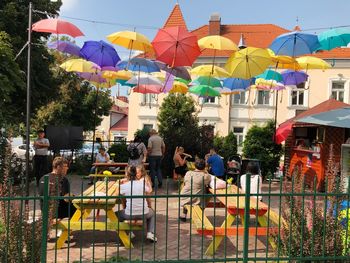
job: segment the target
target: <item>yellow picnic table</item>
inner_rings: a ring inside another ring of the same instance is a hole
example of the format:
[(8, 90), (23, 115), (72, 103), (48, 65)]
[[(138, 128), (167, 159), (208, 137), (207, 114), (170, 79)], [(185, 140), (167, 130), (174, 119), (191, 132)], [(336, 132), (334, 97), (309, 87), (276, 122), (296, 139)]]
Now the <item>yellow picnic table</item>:
[[(106, 177), (110, 178), (114, 178), (121, 179), (125, 177), (125, 170), (128, 165), (128, 163), (124, 162), (109, 162), (105, 163), (93, 163), (93, 166), (96, 166), (95, 173), (87, 175), (89, 176), (87, 177), (98, 178), (106, 178)], [(109, 168), (111, 167), (120, 168), (120, 173), (115, 174), (111, 174), (107, 173), (108, 174), (101, 173), (101, 169), (102, 171)], [(144, 167), (148, 167), (148, 163), (144, 163)]]
[[(80, 231), (91, 230), (104, 231), (108, 230), (117, 232), (120, 239), (126, 248), (132, 248), (133, 246), (128, 235), (126, 234), (125, 230), (141, 230), (142, 226), (135, 226), (119, 221), (113, 209), (116, 205), (119, 194), (119, 181), (112, 181), (108, 182), (104, 181), (99, 181), (94, 185), (90, 186), (87, 190), (83, 192), (82, 197), (87, 197), (91, 196), (91, 198), (83, 199), (78, 197), (72, 200), (72, 202), (77, 209), (76, 211), (70, 220), (61, 220), (59, 223), (59, 227), (63, 230), (61, 235), (57, 241), (56, 244), (57, 249), (62, 248), (69, 235), (69, 231)], [(107, 219), (103, 222), (96, 222), (87, 219), (91, 212), (96, 209), (102, 209), (106, 211)], [(113, 198), (98, 198), (99, 196), (104, 197), (108, 196)]]
[[(206, 255), (213, 255), (221, 243), (225, 236), (229, 236), (244, 235), (244, 226), (231, 227), (238, 215), (244, 223), (245, 200), (245, 196), (229, 196), (229, 194), (240, 194), (244, 193), (241, 189), (234, 185), (230, 185), (228, 189), (214, 189), (210, 188), (209, 191), (213, 194), (220, 203), (217, 207), (226, 207), (227, 214), (226, 218), (220, 227), (214, 227), (207, 217), (205, 215), (203, 210), (198, 206), (187, 207), (188, 210), (192, 208), (192, 220), (197, 229), (197, 233), (206, 236), (213, 236), (213, 240), (208, 247), (206, 251)], [(250, 206), (249, 211), (250, 215), (256, 216), (260, 227), (249, 227), (249, 236), (267, 236), (268, 233), (272, 233), (278, 229), (268, 225), (268, 219), (277, 226), (279, 224), (278, 215), (271, 210), (266, 204), (251, 196), (250, 201)], [(269, 238), (270, 244), (275, 248), (275, 244), (271, 238)], [(267, 218), (267, 213), (269, 210), (269, 218)]]

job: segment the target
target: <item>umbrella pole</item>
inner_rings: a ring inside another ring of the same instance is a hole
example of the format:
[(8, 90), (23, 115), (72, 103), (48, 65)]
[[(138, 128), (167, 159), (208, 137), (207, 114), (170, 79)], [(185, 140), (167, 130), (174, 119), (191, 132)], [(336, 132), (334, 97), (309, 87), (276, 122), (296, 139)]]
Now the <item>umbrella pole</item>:
[(129, 55), (128, 61), (126, 69), (127, 71), (130, 63), (130, 61), (131, 56), (133, 45), (133, 41), (135, 40), (132, 40), (131, 43)]
[(275, 110), (274, 123), (274, 133), (273, 140), (276, 141), (276, 133), (277, 121), (277, 117), (278, 101), (278, 90), (276, 90), (275, 106)]
[(93, 138), (92, 151), (91, 156), (91, 160), (93, 164), (94, 162), (94, 150), (95, 142), (96, 126), (96, 121), (97, 113), (98, 101), (99, 87), (97, 84), (97, 89), (96, 93), (95, 104), (94, 121)]

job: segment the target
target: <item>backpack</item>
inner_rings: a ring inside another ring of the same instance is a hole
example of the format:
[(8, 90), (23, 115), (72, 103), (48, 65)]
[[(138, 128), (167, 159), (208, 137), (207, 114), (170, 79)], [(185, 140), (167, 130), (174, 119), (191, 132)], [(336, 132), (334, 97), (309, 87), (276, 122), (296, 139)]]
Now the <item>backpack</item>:
[(141, 155), (139, 151), (138, 147), (140, 144), (140, 143), (136, 145), (134, 144), (128, 149), (129, 157), (131, 160), (135, 160), (139, 159)]

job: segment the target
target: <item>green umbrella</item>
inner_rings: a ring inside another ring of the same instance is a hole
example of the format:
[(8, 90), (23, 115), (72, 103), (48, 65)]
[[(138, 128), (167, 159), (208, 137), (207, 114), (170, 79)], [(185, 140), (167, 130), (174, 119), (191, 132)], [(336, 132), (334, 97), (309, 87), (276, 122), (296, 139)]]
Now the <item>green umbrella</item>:
[(190, 81), (182, 78), (177, 77), (176, 76), (175, 81), (177, 81), (181, 82), (187, 85), (191, 82)]
[(330, 50), (338, 47), (347, 46), (350, 42), (350, 32), (348, 29), (342, 28), (337, 28), (335, 29), (331, 29), (323, 32), (318, 35), (318, 39), (321, 46), (320, 50)]
[(220, 80), (216, 78), (208, 76), (201, 76), (192, 81), (192, 85), (206, 85), (212, 87), (222, 87), (222, 84)]
[(270, 69), (266, 70), (261, 74), (255, 77), (257, 78), (261, 78), (267, 80), (274, 80), (278, 82), (282, 82), (283, 80), (282, 76), (279, 72), (272, 70), (268, 70)]
[(220, 96), (220, 92), (216, 90), (210, 86), (206, 85), (198, 85), (190, 88), (189, 91), (191, 93), (196, 94), (202, 97), (211, 97)]

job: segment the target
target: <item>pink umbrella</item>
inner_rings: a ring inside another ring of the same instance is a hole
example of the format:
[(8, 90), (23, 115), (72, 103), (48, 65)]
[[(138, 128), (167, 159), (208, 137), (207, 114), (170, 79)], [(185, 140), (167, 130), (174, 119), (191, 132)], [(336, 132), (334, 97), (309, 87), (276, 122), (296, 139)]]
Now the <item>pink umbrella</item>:
[(80, 30), (80, 29), (73, 24), (69, 22), (62, 20), (49, 18), (51, 19), (44, 19), (37, 22), (32, 25), (32, 30), (38, 32), (42, 32), (60, 34), (64, 34), (69, 35), (73, 37), (84, 36), (84, 35)]
[(159, 94), (161, 91), (163, 87), (160, 85), (147, 85), (141, 84), (137, 86), (135, 86), (132, 90), (135, 92), (145, 94)]

